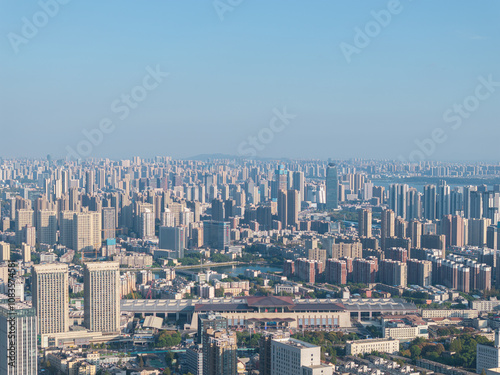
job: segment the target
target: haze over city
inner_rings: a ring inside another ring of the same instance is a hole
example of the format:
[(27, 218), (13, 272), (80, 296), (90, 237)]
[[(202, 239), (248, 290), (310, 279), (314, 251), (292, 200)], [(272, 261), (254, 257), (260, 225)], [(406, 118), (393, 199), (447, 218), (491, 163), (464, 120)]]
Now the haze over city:
[[(437, 127), (445, 130), (445, 140), (425, 160), (497, 160), (496, 140), (500, 134), (497, 124), (500, 95), (498, 84), (493, 86), (488, 99), (469, 103), (459, 129), (453, 129), (456, 120), (444, 120), (445, 112), (474, 94), (481, 78), (500, 81), (498, 37), (500, 26), (497, 20), (500, 4), (493, 1), (478, 2), (471, 6), (469, 1), (400, 1), (395, 2), (375, 1), (303, 2), (235, 1), (231, 6), (223, 3), (110, 1), (97, 5), (92, 2), (62, 1), (58, 9), (45, 11), (35, 2), (1, 2), (0, 79), (0, 119), (3, 123), (0, 141), (0, 155), (6, 157), (63, 157), (83, 139), (82, 131), (97, 128), (102, 118), (110, 118), (116, 127), (88, 156), (120, 158), (138, 155), (145, 157), (166, 154), (179, 157), (218, 153), (239, 156), (240, 145), (269, 125), (274, 115), (273, 110), (286, 108), (295, 118), (257, 153), (256, 157), (408, 159), (417, 142), (429, 138)], [(123, 118), (116, 103), (142, 82), (149, 66), (170, 74)]]

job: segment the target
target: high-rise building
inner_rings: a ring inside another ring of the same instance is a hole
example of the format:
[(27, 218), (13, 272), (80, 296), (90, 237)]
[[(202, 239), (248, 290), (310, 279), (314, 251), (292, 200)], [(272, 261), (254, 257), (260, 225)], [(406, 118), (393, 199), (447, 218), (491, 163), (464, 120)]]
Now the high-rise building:
[(193, 375), (203, 375), (203, 350), (201, 345), (196, 345), (186, 349), (185, 358), (186, 366), (188, 371)]
[(225, 215), (225, 203), (222, 199), (218, 198), (212, 200), (211, 206), (212, 214), (212, 220), (217, 221), (224, 221), (226, 216)]
[(11, 247), (9, 243), (4, 242), (0, 242), (0, 261), (6, 261), (10, 260), (10, 253)]
[(305, 193), (304, 184), (305, 186), (304, 172), (300, 171), (297, 171), (293, 172), (293, 189), (298, 191), (299, 192), (299, 196), (300, 202), (304, 201), (305, 199)]
[(325, 266), (325, 279), (327, 283), (335, 284), (340, 285), (346, 285), (347, 283), (348, 272), (347, 269), (347, 264), (345, 260), (335, 259), (327, 259)]
[(413, 248), (415, 248), (419, 249), (421, 246), (421, 240), (423, 224), (416, 220), (413, 220), (409, 223), (408, 228), (408, 236), (411, 240), (411, 241)]
[(406, 263), (389, 259), (383, 259), (379, 264), (379, 272), (380, 282), (387, 285), (394, 286), (402, 287), (406, 287), (407, 283), (407, 267)]
[(283, 229), (286, 229), (288, 225), (288, 195), (286, 190), (279, 190), (278, 193), (277, 203), (278, 209), (278, 221), (280, 221)]
[(113, 239), (116, 237), (116, 229), (117, 225), (116, 222), (116, 209), (113, 207), (104, 207), (102, 210), (102, 240)]
[(442, 234), (444, 234), (446, 238), (446, 247), (456, 246), (461, 247), (465, 246), (468, 237), (466, 232), (467, 226), (467, 220), (459, 216), (445, 215), (442, 219), (441, 224), (441, 228)]
[(437, 191), (435, 185), (426, 185), (424, 188), (424, 193), (423, 197), (424, 203), (424, 210), (423, 215), (425, 219), (430, 220), (435, 220), (437, 217), (436, 208), (437, 210)]
[(274, 199), (278, 198), (278, 192), (281, 190), (287, 191), (288, 189), (288, 171), (286, 170), (284, 165), (279, 165), (278, 167), (275, 171), (274, 177), (274, 181), (272, 181), (271, 198), (275, 198)]
[(57, 221), (57, 215), (55, 211), (47, 210), (41, 210), (37, 212), (37, 225), (36, 230), (38, 243), (42, 244), (53, 245), (56, 243)]
[(481, 247), (485, 246), (487, 241), (487, 229), (491, 224), (491, 220), (487, 218), (483, 218), (479, 219), (468, 219), (468, 244), (472, 246), (476, 246)]
[(87, 329), (94, 332), (113, 333), (120, 331), (120, 285), (119, 262), (87, 262), (84, 266), (84, 324)]
[(406, 219), (407, 198), (407, 194), (409, 187), (407, 184), (391, 184), (389, 191), (389, 208), (394, 212), (396, 217), (399, 216)]
[(197, 341), (199, 344), (203, 344), (205, 335), (208, 329), (219, 330), (228, 330), (228, 322), (226, 318), (218, 314), (212, 313), (207, 314), (198, 314), (198, 320)]
[(359, 236), (362, 237), (368, 237), (368, 238), (372, 237), (372, 211), (368, 209), (362, 209), (358, 211), (358, 226)]
[(329, 163), (327, 168), (326, 179), (326, 210), (333, 210), (338, 208), (338, 181), (337, 168), (334, 163)]
[(300, 209), (300, 204), (301, 206), (299, 192), (296, 190), (287, 190), (287, 224), (291, 226), (298, 226), (298, 216)]
[(352, 274), (353, 282), (358, 283), (368, 284), (376, 282), (377, 275), (378, 269), (378, 262), (377, 258), (373, 257), (369, 257), (366, 259), (357, 258), (353, 260), (353, 272)]
[(476, 350), (476, 373), (480, 374), (484, 371), (486, 372), (490, 369), (500, 367), (500, 332), (497, 330), (495, 334), (494, 346), (486, 345), (482, 344), (478, 344)]
[(259, 341), (259, 375), (271, 375), (272, 361), (272, 340), (279, 339), (289, 338), (291, 334), (287, 331), (278, 331), (274, 332), (264, 332), (261, 337)]
[(395, 212), (389, 209), (387, 209), (382, 211), (381, 218), (381, 243), (382, 249), (385, 249), (385, 239), (387, 238), (394, 237), (395, 233)]
[(439, 183), (438, 187), (437, 200), (437, 218), (439, 219), (446, 215), (449, 215), (451, 211), (450, 188), (444, 180)]
[(204, 333), (206, 334), (203, 346), (203, 375), (233, 375), (237, 373), (237, 340), (236, 333), (224, 330), (215, 330), (210, 328)]
[(15, 226), (16, 244), (20, 245), (22, 242), (26, 242), (26, 238), (23, 234), (26, 227), (34, 227), (34, 211), (30, 209), (20, 209), (16, 211)]
[[(0, 306), (0, 374), (5, 375), (38, 375), (37, 329), (36, 314), (34, 307), (18, 301), (14, 304), (7, 304), (7, 300), (2, 300)], [(9, 357), (12, 349), (14, 357)]]
[(49, 333), (59, 333), (69, 331), (69, 295), (68, 268), (68, 264), (50, 263), (49, 264), (37, 265), (33, 266), (32, 286), (33, 300), (33, 305), (36, 309), (38, 324), (38, 331), (41, 335)]
[(305, 375), (303, 374), (312, 375), (333, 375), (333, 367), (321, 364), (321, 347), (315, 345), (291, 338), (284, 338), (282, 339), (273, 339), (271, 342), (271, 375)]
[(160, 227), (159, 234), (159, 248), (162, 249), (172, 250), (176, 252), (177, 258), (184, 258), (184, 251), (186, 247), (187, 232), (187, 228), (183, 226), (178, 226), (176, 227)]
[(154, 212), (147, 208), (141, 213), (140, 222), (140, 237), (144, 239), (150, 239), (155, 237), (155, 221)]
[(407, 259), (407, 281), (408, 285), (418, 285), (424, 287), (432, 285), (432, 262), (427, 260)]
[(203, 221), (203, 225), (204, 245), (214, 249), (218, 249), (222, 250), (229, 246), (230, 242), (230, 226), (228, 222)]
[(73, 219), (73, 234), (72, 232), (73, 245), (72, 249), (76, 251), (89, 252), (93, 252), (101, 248), (101, 230), (102, 226), (101, 221), (101, 212), (83, 212), (81, 213), (75, 213)]

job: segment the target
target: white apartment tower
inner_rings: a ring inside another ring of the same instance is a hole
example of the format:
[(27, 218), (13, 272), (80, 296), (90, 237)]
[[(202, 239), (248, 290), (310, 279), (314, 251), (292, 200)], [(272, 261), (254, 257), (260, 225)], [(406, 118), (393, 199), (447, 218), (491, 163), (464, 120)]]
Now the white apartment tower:
[(38, 325), (39, 334), (58, 333), (69, 331), (69, 293), (68, 270), (68, 265), (60, 263), (50, 263), (33, 266), (33, 305), (37, 313)]
[(119, 332), (120, 328), (120, 285), (119, 262), (87, 262), (84, 267), (84, 326), (91, 331), (97, 332), (110, 333)]

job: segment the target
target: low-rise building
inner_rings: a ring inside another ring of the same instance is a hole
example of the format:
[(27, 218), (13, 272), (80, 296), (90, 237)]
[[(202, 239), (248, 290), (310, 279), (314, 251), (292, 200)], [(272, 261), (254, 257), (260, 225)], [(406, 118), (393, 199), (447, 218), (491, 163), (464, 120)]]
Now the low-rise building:
[(357, 355), (361, 354), (370, 353), (374, 351), (386, 353), (395, 354), (399, 351), (399, 347), (400, 341), (396, 339), (365, 339), (367, 340), (362, 340), (346, 341), (346, 355)]

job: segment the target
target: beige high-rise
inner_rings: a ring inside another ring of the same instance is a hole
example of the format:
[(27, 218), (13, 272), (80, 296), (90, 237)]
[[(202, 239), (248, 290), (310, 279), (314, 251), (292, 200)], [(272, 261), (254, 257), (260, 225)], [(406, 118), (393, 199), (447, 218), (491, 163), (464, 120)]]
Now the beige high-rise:
[(11, 247), (9, 243), (4, 242), (0, 242), (0, 261), (6, 261), (10, 260), (10, 253)]
[(23, 237), (23, 229), (27, 226), (33, 227), (34, 221), (34, 211), (30, 209), (19, 209), (16, 213), (15, 225), (16, 241), (17, 244), (20, 244), (26, 240)]
[(75, 213), (73, 221), (73, 250), (78, 251), (93, 251), (101, 247), (101, 212), (85, 212), (83, 213)]
[(120, 328), (120, 287), (119, 262), (89, 262), (84, 264), (84, 324), (90, 331), (108, 333), (119, 332)]
[(33, 306), (37, 309), (38, 329), (39, 334), (67, 332), (69, 329), (69, 295), (68, 272), (68, 265), (59, 263), (48, 263), (50, 264), (36, 265), (33, 268)]

